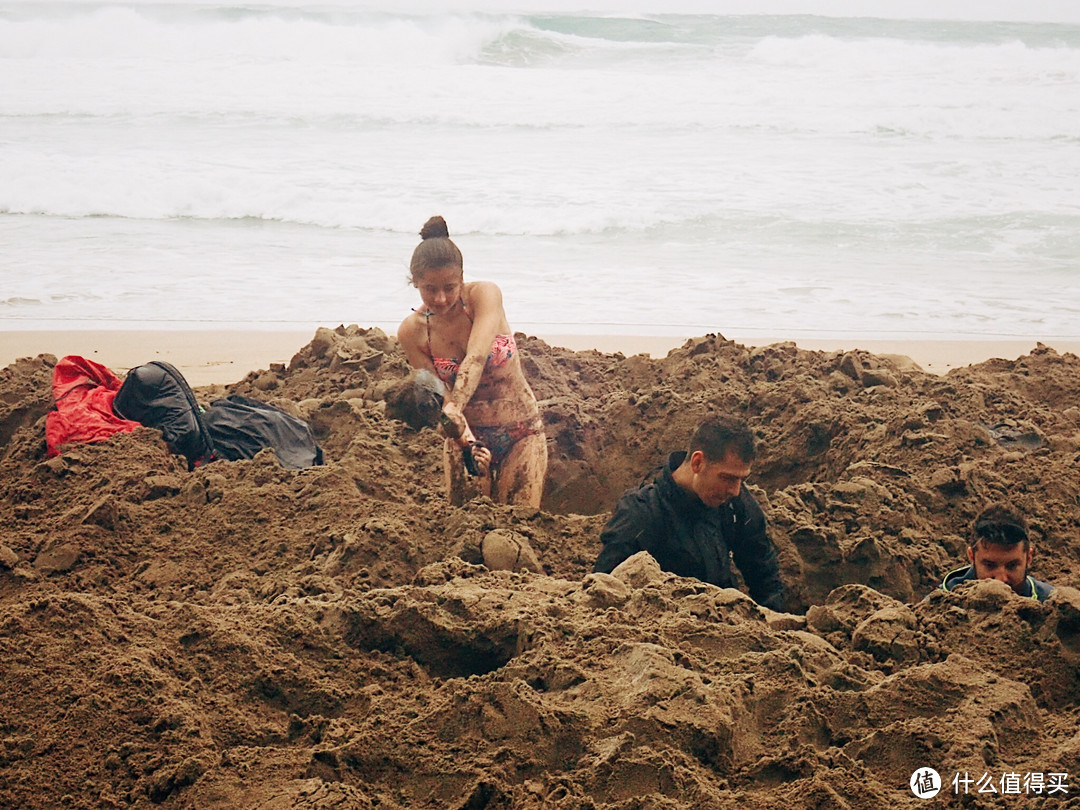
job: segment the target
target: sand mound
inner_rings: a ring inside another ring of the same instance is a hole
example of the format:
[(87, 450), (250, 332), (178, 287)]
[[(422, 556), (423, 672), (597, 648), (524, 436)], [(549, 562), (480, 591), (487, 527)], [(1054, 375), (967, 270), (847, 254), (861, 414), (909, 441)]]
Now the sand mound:
[[(287, 365), (260, 370), (231, 386), (195, 389), (201, 400), (239, 393), (267, 401), (311, 422), (329, 463), (302, 472), (285, 471), (267, 450), (251, 461), (214, 463), (191, 471), (147, 428), (45, 459), (43, 433), (54, 356), (23, 359), (0, 371), (0, 645), (5, 699), (0, 704), (0, 805), (13, 807), (386, 808), (843, 807), (920, 806), (907, 784), (916, 767), (981, 776), (1069, 773), (1080, 757), (1080, 500), (1080, 358), (1042, 348), (1015, 361), (994, 361), (934, 377), (897, 358), (802, 351), (787, 343), (754, 350), (709, 335), (660, 358), (562, 350), (519, 334), (519, 346), (548, 428), (552, 461), (542, 510), (498, 506), (480, 496), (455, 509), (442, 497), (440, 436), (388, 418), (383, 395), (409, 372), (395, 342), (379, 331), (352, 327), (320, 331)], [(601, 528), (618, 494), (682, 445), (697, 417), (714, 408), (744, 415), (764, 442), (753, 484), (770, 520), (789, 591), (786, 614), (761, 609), (741, 593), (666, 575), (642, 554), (609, 575), (590, 574)], [(992, 581), (922, 601), (963, 552), (964, 528), (985, 501), (1010, 498), (1030, 516), (1039, 552), (1037, 574), (1060, 586), (1049, 603), (1029, 603)], [(1001, 796), (1008, 807), (1047, 807), (1080, 793), (1071, 783), (1068, 794)], [(482, 562), (527, 547), (539, 563), (492, 571)]]

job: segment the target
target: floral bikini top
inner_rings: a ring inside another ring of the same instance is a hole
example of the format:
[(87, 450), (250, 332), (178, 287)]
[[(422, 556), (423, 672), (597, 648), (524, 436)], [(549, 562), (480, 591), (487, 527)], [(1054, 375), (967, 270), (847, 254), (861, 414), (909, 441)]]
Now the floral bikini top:
[[(516, 342), (512, 334), (500, 334), (495, 336), (493, 343), (485, 364), (485, 370), (503, 367), (507, 365), (517, 352)], [(430, 345), (430, 318), (426, 318), (428, 337), (428, 354), (433, 364), (436, 374), (448, 388), (453, 388), (461, 361), (456, 358), (445, 358), (432, 356)]]
[[(516, 342), (513, 335), (507, 334), (496, 335), (486, 361), (485, 369), (499, 368), (506, 366), (517, 351)], [(443, 358), (430, 356), (437, 375), (451, 389), (455, 383), (460, 361), (454, 358)]]

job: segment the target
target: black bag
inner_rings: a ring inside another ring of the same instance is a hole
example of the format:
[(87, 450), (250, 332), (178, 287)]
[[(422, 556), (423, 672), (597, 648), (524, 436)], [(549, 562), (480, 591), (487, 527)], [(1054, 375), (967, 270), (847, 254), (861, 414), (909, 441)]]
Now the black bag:
[(203, 412), (183, 375), (170, 363), (163, 361), (151, 361), (129, 371), (113, 402), (113, 410), (118, 417), (138, 422), (147, 427), (159, 429), (171, 451), (186, 457), (191, 469), (214, 458), (214, 444), (203, 417)]
[(232, 395), (222, 399), (214, 400), (206, 412), (205, 421), (213, 441), (216, 457), (230, 460), (249, 459), (264, 448), (272, 448), (281, 464), (288, 469), (300, 469), (323, 464), (323, 452), (317, 443), (307, 422), (293, 417), (277, 407), (240, 395)]

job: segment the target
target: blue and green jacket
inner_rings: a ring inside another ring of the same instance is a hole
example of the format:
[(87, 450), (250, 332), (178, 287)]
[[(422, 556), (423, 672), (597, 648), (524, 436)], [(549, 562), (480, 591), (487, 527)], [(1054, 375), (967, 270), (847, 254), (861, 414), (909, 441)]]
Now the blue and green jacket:
[[(1040, 602), (1046, 601), (1053, 589), (1051, 585), (1043, 581), (1038, 580), (1028, 575), (1019, 595), (1028, 598), (1032, 598)], [(975, 570), (973, 564), (953, 570), (946, 574), (940, 587), (945, 591), (951, 591), (961, 583), (976, 580)]]

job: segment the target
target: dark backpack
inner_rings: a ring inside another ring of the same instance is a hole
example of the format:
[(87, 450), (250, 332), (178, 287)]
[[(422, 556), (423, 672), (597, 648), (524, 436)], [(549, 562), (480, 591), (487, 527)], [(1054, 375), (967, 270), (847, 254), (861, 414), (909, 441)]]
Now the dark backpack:
[(317, 443), (307, 422), (294, 417), (274, 406), (240, 395), (232, 395), (212, 402), (205, 415), (206, 426), (213, 440), (216, 457), (230, 460), (251, 459), (262, 449), (272, 448), (282, 466), (291, 469), (302, 469), (323, 463), (323, 451)]
[(203, 412), (183, 375), (170, 363), (156, 360), (132, 369), (128, 373), (113, 402), (113, 412), (122, 418), (135, 421), (145, 426), (159, 429), (171, 451), (186, 457), (191, 468), (214, 459), (214, 444), (203, 417)]

